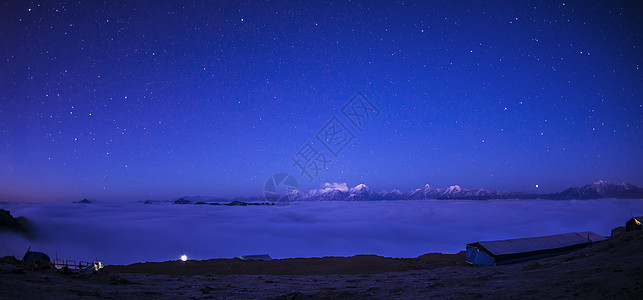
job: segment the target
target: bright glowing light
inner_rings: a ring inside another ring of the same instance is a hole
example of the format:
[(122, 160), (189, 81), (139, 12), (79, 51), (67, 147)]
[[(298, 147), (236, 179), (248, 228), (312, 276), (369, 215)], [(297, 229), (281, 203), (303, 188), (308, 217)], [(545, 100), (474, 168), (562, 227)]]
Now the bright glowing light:
[(534, 186), (537, 188), (540, 186), (537, 184)]
[(185, 255), (183, 255), (180, 257), (181, 261), (185, 261), (183, 262), (187, 261), (187, 256)]

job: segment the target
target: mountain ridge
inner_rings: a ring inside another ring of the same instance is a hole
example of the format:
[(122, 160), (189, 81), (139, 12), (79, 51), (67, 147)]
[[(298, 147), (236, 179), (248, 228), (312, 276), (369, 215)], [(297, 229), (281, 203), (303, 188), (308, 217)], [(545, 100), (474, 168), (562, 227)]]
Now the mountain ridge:
[[(579, 187), (571, 187), (557, 193), (532, 193), (514, 192), (502, 190), (489, 190), (482, 188), (468, 189), (457, 185), (453, 185), (446, 188), (434, 188), (427, 184), (423, 187), (404, 192), (397, 189), (390, 191), (375, 192), (364, 184), (359, 184), (354, 187), (349, 187), (345, 184), (329, 183), (324, 184), (324, 188), (309, 190), (305, 192), (296, 190), (296, 201), (369, 201), (392, 200), (475, 200), (530, 199), (563, 200), (577, 199), (582, 200), (610, 198), (625, 199), (643, 198), (643, 189), (628, 183), (613, 184), (603, 180)], [(261, 202), (266, 200), (260, 197), (238, 197), (231, 199), (226, 199), (218, 197), (191, 196), (182, 198), (197, 202), (227, 202), (231, 201), (248, 202)]]

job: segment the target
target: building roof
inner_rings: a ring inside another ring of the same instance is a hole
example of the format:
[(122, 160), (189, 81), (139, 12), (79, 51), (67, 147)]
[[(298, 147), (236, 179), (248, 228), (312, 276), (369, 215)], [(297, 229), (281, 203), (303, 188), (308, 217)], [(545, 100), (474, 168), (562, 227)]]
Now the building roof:
[(512, 239), (495, 241), (484, 241), (471, 244), (473, 246), (477, 244), (483, 247), (490, 254), (496, 256), (519, 253), (534, 252), (551, 249), (563, 248), (586, 243), (591, 243), (605, 240), (607, 238), (592, 232), (578, 232), (574, 233), (570, 233), (560, 234), (538, 237)]

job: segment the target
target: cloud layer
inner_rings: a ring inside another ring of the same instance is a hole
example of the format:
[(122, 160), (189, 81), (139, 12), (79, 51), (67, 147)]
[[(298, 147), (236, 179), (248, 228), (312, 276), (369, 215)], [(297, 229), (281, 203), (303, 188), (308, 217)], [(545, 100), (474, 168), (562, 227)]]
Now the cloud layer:
[(15, 255), (20, 259), (30, 245), (33, 250), (68, 259), (89, 260), (97, 258), (108, 264), (125, 264), (144, 261), (161, 261), (178, 259), (183, 253), (192, 259), (227, 258), (245, 254), (269, 254), (275, 258), (296, 257), (345, 256), (359, 254), (374, 254), (397, 257), (415, 257), (428, 252), (455, 253), (464, 249), (467, 242), (534, 236), (577, 231), (592, 231), (609, 236), (610, 229), (623, 224), (632, 215), (643, 215), (643, 200), (609, 200), (565, 201), (532, 200), (474, 201), (442, 201), (436, 200), (410, 201), (344, 202), (298, 202), (286, 207), (257, 206), (241, 207), (160, 204), (144, 205), (140, 203), (44, 204), (0, 203), (0, 207), (11, 211), (14, 216), (26, 216), (39, 227), (39, 236), (31, 241), (6, 233), (0, 233), (0, 256)]

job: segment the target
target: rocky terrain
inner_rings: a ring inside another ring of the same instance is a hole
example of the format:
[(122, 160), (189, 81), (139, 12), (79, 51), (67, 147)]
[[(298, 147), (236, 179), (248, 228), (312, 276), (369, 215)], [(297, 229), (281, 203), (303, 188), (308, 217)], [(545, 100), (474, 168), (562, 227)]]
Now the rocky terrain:
[(464, 263), (462, 254), (451, 255), (429, 254), (410, 259), (399, 259), (374, 256), (337, 257), (262, 261), (218, 260), (132, 264), (128, 266), (108, 266), (104, 270), (91, 274), (82, 274), (69, 271), (26, 271), (14, 257), (0, 258), (0, 296), (7, 299), (80, 299), (89, 298), (122, 299), (127, 298), (148, 299), (367, 299), (397, 298), (402, 299), (547, 299), (568, 298), (591, 299), (616, 299), (639, 298), (643, 291), (642, 280), (643, 262), (640, 258), (643, 247), (643, 231), (639, 230), (622, 234), (578, 251), (558, 256), (518, 264), (490, 267), (476, 267)]

